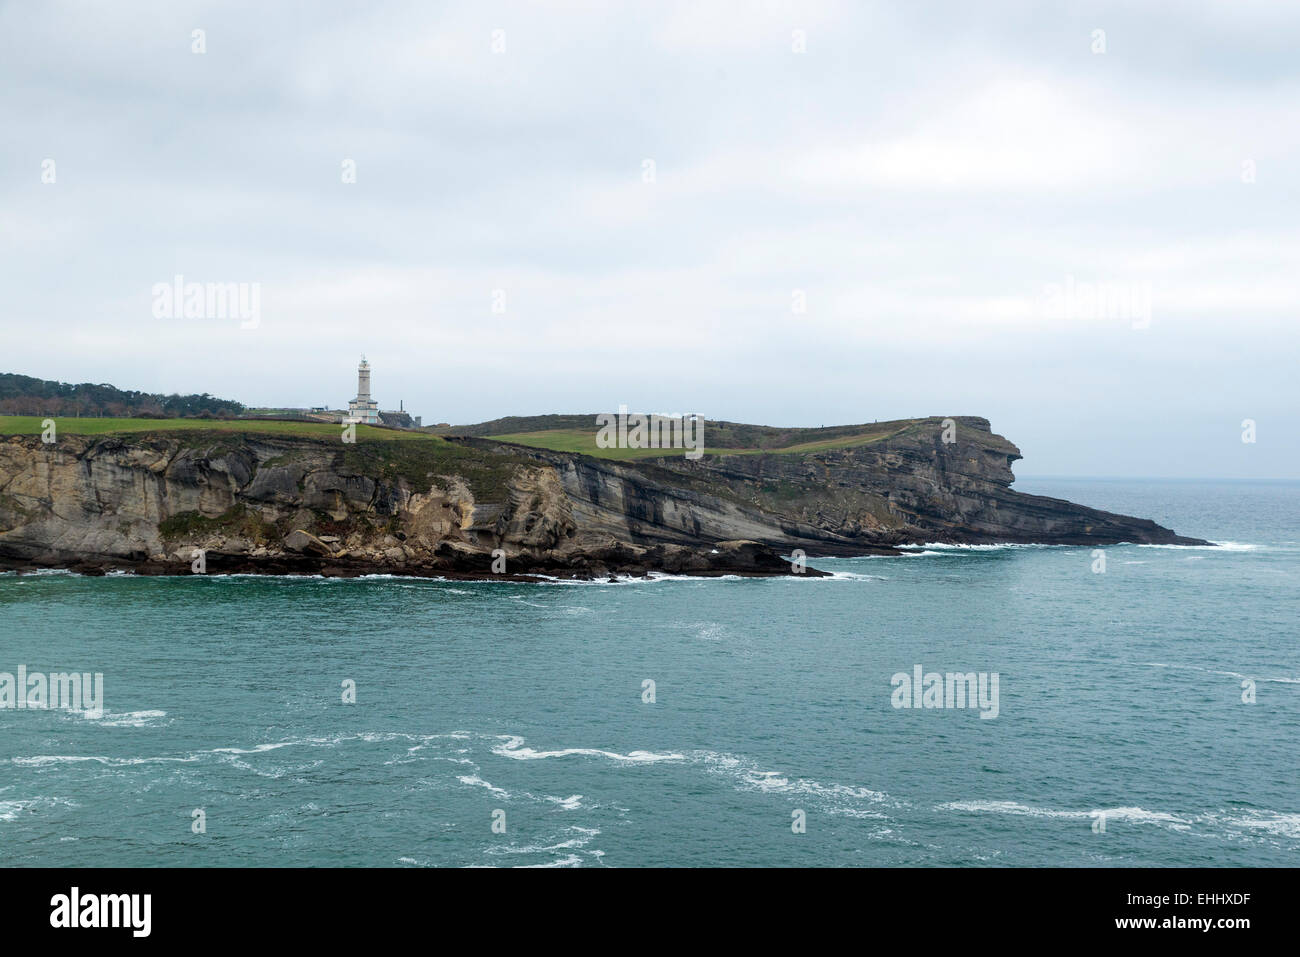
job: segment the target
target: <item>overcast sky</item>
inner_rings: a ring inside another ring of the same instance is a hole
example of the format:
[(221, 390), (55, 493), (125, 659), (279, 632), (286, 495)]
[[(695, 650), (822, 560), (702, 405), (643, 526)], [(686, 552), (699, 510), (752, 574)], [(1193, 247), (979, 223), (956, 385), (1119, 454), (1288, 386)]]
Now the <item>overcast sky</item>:
[[(816, 426), (920, 415), (981, 414), (1023, 450), (1019, 475), (1300, 477), (1297, 309), (1300, 305), (1300, 5), (1246, 0), (1192, 3), (616, 3), (0, 3), (0, 371), (163, 392), (207, 392), (257, 405), (345, 405), (364, 351), (380, 405), (458, 424), (505, 415), (635, 408), (752, 422)], [(155, 317), (153, 287), (181, 274), (187, 282), (260, 283), (260, 321)], [(1099, 310), (1086, 283), (1117, 297)], [(1257, 442), (1241, 442), (1243, 419), (1256, 421)]]

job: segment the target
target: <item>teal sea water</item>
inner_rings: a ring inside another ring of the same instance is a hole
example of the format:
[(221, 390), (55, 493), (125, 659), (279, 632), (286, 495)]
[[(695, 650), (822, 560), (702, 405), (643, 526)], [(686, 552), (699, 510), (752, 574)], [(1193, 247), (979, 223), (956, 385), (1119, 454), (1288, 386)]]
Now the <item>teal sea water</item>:
[[(1294, 865), (1300, 862), (1300, 484), (1034, 480), (1016, 487), (1144, 517), (1225, 544), (1222, 548), (1107, 547), (1103, 574), (1087, 547), (930, 548), (915, 557), (818, 560), (834, 580), (664, 580), (615, 584), (522, 585), (366, 578), (0, 576), (0, 671), (102, 671), (106, 693), (102, 714), (0, 709), (0, 865), (425, 865), (626, 866), (651, 865)], [(999, 673), (999, 715), (989, 721), (976, 709), (895, 709), (891, 675), (924, 671)], [(343, 704), (341, 684), (356, 681), (356, 704)], [(204, 810), (207, 833), (192, 833), (193, 810)], [(1254, 703), (1243, 703), (1243, 681), (1253, 681)], [(654, 681), (654, 703), (643, 702), (644, 681)], [(791, 829), (802, 810), (807, 832)]]

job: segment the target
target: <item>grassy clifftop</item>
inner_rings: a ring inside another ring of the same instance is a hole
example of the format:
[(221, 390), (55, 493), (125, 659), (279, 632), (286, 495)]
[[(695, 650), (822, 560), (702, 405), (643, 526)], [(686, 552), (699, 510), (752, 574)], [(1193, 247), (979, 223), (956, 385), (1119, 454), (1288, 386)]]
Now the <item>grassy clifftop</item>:
[[(911, 419), (883, 422), (815, 428), (779, 427), (706, 420), (703, 426), (704, 451), (708, 454), (726, 455), (810, 453), (873, 443), (899, 434), (930, 420)], [(602, 458), (629, 460), (661, 457), (672, 452), (659, 449), (598, 448), (596, 444), (597, 427), (595, 414), (566, 414), (523, 417), (509, 417), (447, 430), (448, 434), (481, 437), (557, 451), (574, 452)]]
[[(811, 428), (780, 427), (707, 420), (703, 424), (704, 453), (714, 455), (808, 454), (862, 446), (913, 434), (932, 435), (939, 417)], [(601, 448), (596, 445), (597, 430), (595, 414), (566, 414), (505, 418), (443, 430), (448, 437), (477, 437), (548, 450), (623, 461), (650, 459), (681, 453), (679, 449), (647, 448)], [(212, 440), (214, 434), (232, 438), (238, 435), (262, 435), (337, 440), (340, 436), (340, 425), (302, 421), (111, 418), (59, 418), (54, 419), (58, 435), (103, 435), (172, 432), (192, 446)], [(422, 443), (447, 447), (446, 439), (431, 431), (400, 430), (357, 425), (357, 443)], [(41, 434), (43, 419), (30, 416), (0, 416), (0, 434)]]
[[(338, 439), (342, 429), (338, 424), (271, 420), (235, 420), (54, 417), (56, 433), (74, 435), (108, 435), (121, 433), (184, 432), (207, 434), (214, 432), (228, 432), (244, 434), (264, 434)], [(41, 416), (0, 416), (0, 435), (40, 434), (43, 430)], [(357, 425), (356, 432), (357, 439), (430, 439), (429, 434)]]

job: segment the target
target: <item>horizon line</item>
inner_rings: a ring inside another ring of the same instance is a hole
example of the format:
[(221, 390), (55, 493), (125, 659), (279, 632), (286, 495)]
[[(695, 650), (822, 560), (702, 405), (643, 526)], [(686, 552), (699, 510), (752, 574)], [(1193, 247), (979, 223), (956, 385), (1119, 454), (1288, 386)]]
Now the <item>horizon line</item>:
[(1097, 480), (1122, 481), (1194, 481), (1217, 482), (1273, 482), (1277, 483), (1300, 482), (1300, 476), (1292, 477), (1234, 477), (1212, 476), (1169, 476), (1147, 475), (1107, 475), (1057, 474), (1038, 474), (1016, 475), (1015, 482), (1022, 479)]

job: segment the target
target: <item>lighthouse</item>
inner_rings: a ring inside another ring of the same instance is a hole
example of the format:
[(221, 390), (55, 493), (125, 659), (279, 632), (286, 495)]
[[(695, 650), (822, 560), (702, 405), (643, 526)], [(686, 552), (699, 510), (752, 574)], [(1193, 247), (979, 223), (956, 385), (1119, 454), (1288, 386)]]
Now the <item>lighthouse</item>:
[(370, 365), (363, 354), (358, 367), (358, 385), (356, 398), (348, 402), (349, 410), (348, 420), (351, 422), (376, 425), (380, 423), (378, 404), (371, 396), (370, 375)]

